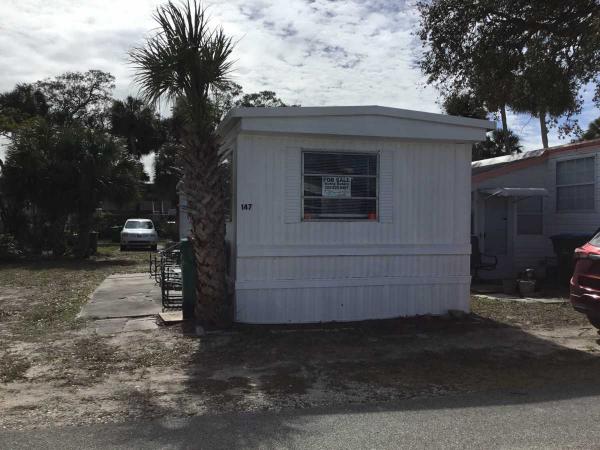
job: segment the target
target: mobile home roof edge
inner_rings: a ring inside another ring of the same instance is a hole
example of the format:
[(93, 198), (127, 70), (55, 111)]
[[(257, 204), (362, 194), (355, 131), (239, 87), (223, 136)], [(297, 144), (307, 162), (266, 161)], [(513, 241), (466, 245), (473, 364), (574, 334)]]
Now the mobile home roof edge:
[(222, 136), (226, 134), (237, 120), (244, 118), (276, 118), (309, 117), (346, 116), (384, 116), (419, 121), (438, 123), (457, 126), (491, 130), (495, 129), (495, 123), (492, 121), (418, 111), (372, 105), (366, 106), (330, 106), (308, 107), (240, 107), (231, 109), (218, 127), (217, 134)]
[(588, 141), (571, 143), (544, 149), (540, 149), (513, 155), (509, 155), (472, 162), (472, 181), (477, 183), (492, 178), (545, 161), (549, 156), (564, 153), (571, 152), (596, 146), (600, 146), (600, 138)]

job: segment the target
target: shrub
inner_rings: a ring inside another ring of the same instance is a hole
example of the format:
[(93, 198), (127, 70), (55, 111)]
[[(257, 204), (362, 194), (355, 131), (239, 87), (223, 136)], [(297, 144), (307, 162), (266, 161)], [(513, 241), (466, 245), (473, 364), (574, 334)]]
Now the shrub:
[(19, 248), (16, 239), (12, 235), (8, 234), (0, 234), (0, 261), (11, 261), (16, 259), (22, 256), (22, 253)]

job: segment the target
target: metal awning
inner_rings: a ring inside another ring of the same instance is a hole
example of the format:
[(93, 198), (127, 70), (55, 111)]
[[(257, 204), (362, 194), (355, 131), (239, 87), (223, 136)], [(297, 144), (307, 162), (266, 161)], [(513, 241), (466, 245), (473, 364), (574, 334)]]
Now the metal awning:
[(487, 194), (491, 196), (508, 197), (539, 197), (548, 195), (547, 189), (543, 188), (520, 188), (500, 187), (495, 188), (489, 188), (481, 189), (478, 191)]

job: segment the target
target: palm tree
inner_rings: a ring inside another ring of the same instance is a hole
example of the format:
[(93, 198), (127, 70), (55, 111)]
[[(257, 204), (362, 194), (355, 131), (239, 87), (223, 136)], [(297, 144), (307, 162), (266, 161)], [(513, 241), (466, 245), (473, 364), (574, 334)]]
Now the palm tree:
[(501, 156), (519, 153), (522, 153), (522, 147), (520, 143), (520, 138), (510, 129), (506, 132), (502, 129), (497, 129), (487, 136), (485, 141), (474, 144), (472, 148), (472, 160), (474, 161)]
[(146, 104), (140, 99), (129, 96), (124, 100), (115, 100), (111, 108), (110, 115), (112, 134), (123, 137), (126, 141), (127, 148), (132, 155), (139, 159), (142, 155), (146, 155), (157, 150), (162, 143), (162, 139), (159, 118), (152, 107)]
[(33, 227), (34, 234), (25, 239), (35, 247), (39, 247), (48, 236), (55, 257), (61, 256), (65, 250), (65, 225), (69, 216), (75, 216), (79, 236), (76, 254), (82, 258), (89, 256), (89, 236), (93, 223), (93, 216), (101, 201), (106, 199), (121, 204), (137, 197), (143, 165), (130, 155), (118, 141), (104, 132), (78, 126), (56, 127), (41, 119), (37, 119), (20, 127), (17, 135), (9, 144), (0, 182), (0, 189), (7, 200), (23, 209), (26, 204), (30, 207), (32, 223), (49, 224), (48, 235), (43, 232), (41, 227)]
[(145, 44), (131, 51), (130, 56), (136, 71), (136, 80), (146, 101), (155, 104), (161, 99), (182, 105), (186, 113), (182, 136), (182, 161), (184, 180), (184, 192), (188, 199), (192, 226), (192, 238), (197, 270), (197, 292), (196, 317), (203, 326), (223, 326), (230, 317), (226, 293), (225, 224), (225, 192), (215, 131), (216, 118), (210, 95), (216, 91), (225, 88), (229, 82), (228, 76), (232, 66), (230, 59), (234, 44), (220, 27), (210, 28), (205, 10), (195, 1), (177, 5), (171, 2), (157, 8), (154, 17), (159, 26), (157, 32), (146, 40)]
[(600, 118), (598, 118), (590, 123), (585, 133), (583, 133), (580, 140), (584, 141), (596, 139), (600, 138)]

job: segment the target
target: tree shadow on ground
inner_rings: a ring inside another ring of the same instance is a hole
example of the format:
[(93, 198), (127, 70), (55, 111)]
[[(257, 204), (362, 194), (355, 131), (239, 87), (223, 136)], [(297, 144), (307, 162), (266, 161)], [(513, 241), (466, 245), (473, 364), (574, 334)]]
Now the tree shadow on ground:
[[(201, 337), (196, 352), (186, 356), (187, 372), (186, 393), (192, 398), (202, 399), (209, 413), (184, 422), (159, 422), (154, 424), (151, 433), (153, 441), (184, 449), (199, 444), (201, 438), (213, 434), (220, 436), (223, 447), (271, 447), (291, 439), (302, 430), (302, 420), (325, 413), (349, 414), (355, 412), (407, 411), (472, 406), (515, 405), (600, 395), (597, 375), (600, 371), (598, 344), (589, 336), (590, 351), (577, 350), (534, 335), (522, 329), (471, 314), (462, 320), (445, 320), (430, 317), (304, 327), (237, 327), (234, 331)], [(175, 409), (161, 411), (166, 416), (179, 416), (190, 405), (183, 399)], [(267, 411), (257, 415), (246, 411)]]

